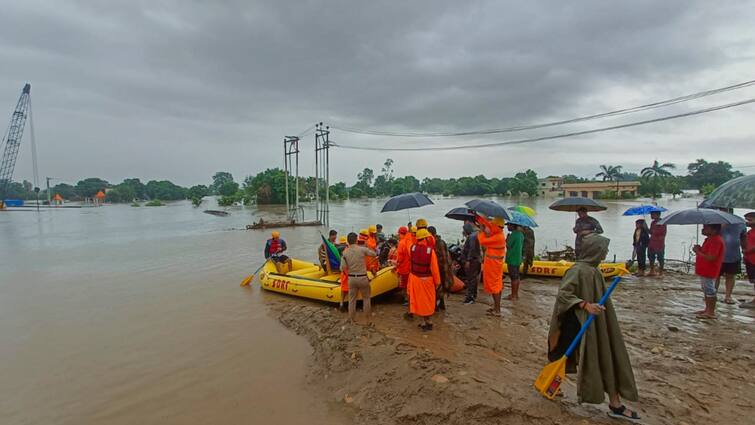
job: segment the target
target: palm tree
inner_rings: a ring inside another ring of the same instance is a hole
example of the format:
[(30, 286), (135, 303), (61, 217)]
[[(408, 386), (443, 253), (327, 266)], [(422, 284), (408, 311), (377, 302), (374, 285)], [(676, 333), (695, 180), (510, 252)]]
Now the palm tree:
[[(658, 188), (658, 180), (663, 177), (667, 177), (672, 176), (672, 173), (668, 170), (672, 170), (676, 168), (673, 163), (668, 163), (660, 164), (656, 159), (650, 167), (646, 167), (641, 170), (641, 176), (647, 180), (651, 180), (652, 178), (654, 184), (653, 187)], [(655, 198), (656, 193), (653, 194), (653, 198)], [(654, 192), (657, 190), (659, 189), (654, 189)], [(657, 192), (660, 194), (660, 191)]]
[(613, 181), (617, 179), (621, 173), (622, 169), (622, 166), (601, 165), (600, 167), (602, 171), (594, 176), (597, 177), (601, 177), (603, 181)]
[(676, 168), (673, 163), (668, 163), (660, 164), (656, 159), (650, 167), (646, 167), (641, 170), (641, 176), (646, 178), (650, 178), (665, 177), (670, 176), (673, 174), (668, 170), (672, 170)]
[(603, 181), (616, 181), (617, 185), (616, 189), (617, 197), (619, 194), (619, 182), (622, 171), (622, 166), (601, 165), (600, 167), (602, 171), (596, 174), (595, 177), (601, 177)]

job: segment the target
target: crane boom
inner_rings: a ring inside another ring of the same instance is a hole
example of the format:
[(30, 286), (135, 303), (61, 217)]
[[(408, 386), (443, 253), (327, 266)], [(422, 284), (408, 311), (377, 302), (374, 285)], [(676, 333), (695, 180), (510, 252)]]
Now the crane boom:
[(0, 162), (0, 207), (2, 207), (9, 187), (12, 181), (12, 177), (18, 155), (20, 144), (28, 114), (30, 103), (30, 92), (31, 86), (28, 82), (23, 88), (22, 92), (11, 118), (9, 126), (3, 140), (4, 149), (2, 159)]

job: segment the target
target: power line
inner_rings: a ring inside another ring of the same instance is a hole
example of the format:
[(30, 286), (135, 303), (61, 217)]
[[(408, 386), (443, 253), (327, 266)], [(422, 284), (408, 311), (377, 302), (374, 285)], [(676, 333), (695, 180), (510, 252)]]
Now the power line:
[(703, 91), (674, 98), (632, 107), (591, 115), (553, 122), (535, 124), (519, 125), (510, 127), (457, 132), (404, 132), (370, 129), (362, 129), (335, 124), (330, 127), (347, 132), (366, 135), (388, 136), (395, 137), (451, 137), (493, 134), (513, 132), (549, 127), (626, 114), (659, 108), (705, 97), (750, 86), (755, 85), (755, 80), (747, 81), (724, 87)]
[(333, 146), (344, 149), (376, 151), (436, 151), (459, 150), (476, 149), (530, 143), (584, 135), (643, 125), (697, 115), (735, 107), (753, 103), (755, 103), (755, 97), (747, 100), (703, 109), (680, 114), (673, 115), (607, 127), (548, 136), (507, 141), (468, 145), (442, 146), (418, 147), (368, 147), (348, 145), (343, 145), (331, 142)]

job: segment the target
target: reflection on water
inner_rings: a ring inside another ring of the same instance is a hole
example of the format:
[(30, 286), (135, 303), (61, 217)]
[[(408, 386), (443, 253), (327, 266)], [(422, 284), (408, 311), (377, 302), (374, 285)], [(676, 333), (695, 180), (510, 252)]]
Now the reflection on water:
[[(135, 208), (126, 205), (36, 212), (8, 212), (0, 214), (0, 330), (0, 415), (4, 423), (63, 424), (100, 423), (233, 423), (270, 421), (280, 423), (334, 423), (321, 399), (306, 394), (303, 378), (311, 348), (267, 316), (257, 288), (242, 291), (237, 283), (261, 263), (262, 248), (268, 232), (239, 230), (263, 215), (267, 219), (282, 218), (283, 207), (231, 208), (229, 217), (208, 216), (184, 201), (163, 207)], [(342, 202), (332, 205), (331, 225), (343, 234), (380, 221), (389, 233), (412, 218), (425, 217), (452, 243), (460, 237), (460, 223), (442, 218), (449, 209), (462, 205), (465, 199), (447, 198), (419, 210), (379, 214), (383, 201), (371, 200)], [(558, 249), (572, 241), (573, 214), (548, 211), (549, 199), (526, 199), (521, 202), (538, 210), (537, 249)], [(616, 202), (605, 212), (595, 214), (612, 240), (611, 251), (620, 261), (630, 257), (633, 220), (620, 214), (637, 202)], [(314, 259), (321, 228), (284, 229), (293, 256)], [(667, 256), (681, 259), (686, 253), (680, 247), (695, 238), (695, 227), (679, 226), (669, 229)], [(670, 210), (694, 206), (693, 200), (663, 202)], [(499, 199), (506, 205), (515, 204), (509, 199)], [(315, 214), (308, 208), (306, 220)]]

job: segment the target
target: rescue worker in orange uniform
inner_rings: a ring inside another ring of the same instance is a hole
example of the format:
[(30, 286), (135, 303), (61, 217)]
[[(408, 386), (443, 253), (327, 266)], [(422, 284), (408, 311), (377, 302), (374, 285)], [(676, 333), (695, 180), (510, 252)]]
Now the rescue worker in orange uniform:
[(436, 289), (440, 282), (440, 273), (435, 252), (429, 241), (430, 233), (425, 229), (418, 229), (417, 234), (417, 241), (410, 249), (410, 271), (407, 290), (409, 295), (410, 314), (419, 316), (424, 320), (419, 326), (424, 331), (429, 331), (433, 329), (431, 318), (436, 308)]
[[(426, 229), (426, 231), (428, 227), (428, 223), (426, 219), (421, 218), (416, 221), (416, 224), (417, 230), (422, 229)], [(431, 233), (429, 237), (430, 246), (434, 248), (436, 243), (435, 238)]]
[(506, 246), (505, 236), (503, 231), (504, 223), (503, 218), (495, 217), (490, 221), (481, 216), (477, 216), (478, 221), (484, 229), (478, 233), (478, 239), (481, 245), (485, 250), (485, 254), (482, 269), (482, 278), (484, 290), (493, 297), (494, 306), (486, 311), (493, 316), (501, 316), (501, 295), (503, 288), (503, 263), (505, 258)]
[(399, 241), (398, 245), (396, 249), (395, 270), (399, 278), (399, 286), (401, 289), (404, 302), (404, 305), (408, 305), (407, 290), (407, 286), (410, 270), (410, 248), (413, 243), (413, 238), (406, 227), (403, 226), (398, 229)]
[[(368, 229), (368, 238), (366, 242), (366, 246), (372, 250), (377, 252), (378, 242), (377, 233), (377, 229), (376, 225), (370, 225)], [(379, 270), (380, 266), (378, 257), (367, 257), (368, 262), (367, 265), (367, 270), (372, 272), (374, 274)]]
[[(346, 302), (348, 298), (348, 272), (343, 269), (340, 272), (340, 280), (341, 300), (339, 304), (339, 311), (345, 312), (347, 307)], [(346, 237), (342, 236), (339, 241), (339, 244), (335, 246), (338, 248), (340, 254), (343, 254), (343, 252), (349, 245)]]

